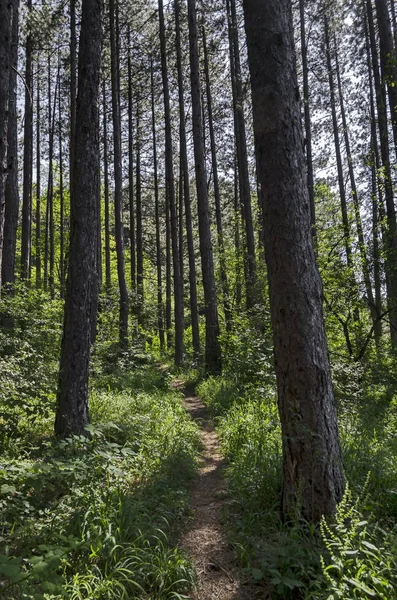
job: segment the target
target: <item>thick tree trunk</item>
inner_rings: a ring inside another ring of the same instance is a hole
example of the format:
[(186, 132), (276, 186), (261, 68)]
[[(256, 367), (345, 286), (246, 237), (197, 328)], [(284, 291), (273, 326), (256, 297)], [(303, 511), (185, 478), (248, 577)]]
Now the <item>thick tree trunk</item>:
[(184, 86), (182, 64), (180, 33), (180, 0), (175, 0), (176, 49), (178, 80), (179, 108), (180, 114), (180, 147), (181, 175), (183, 178), (183, 192), (185, 211), (186, 232), (189, 264), (189, 275), (190, 305), (192, 328), (192, 338), (193, 350), (198, 354), (200, 350), (199, 325), (198, 317), (197, 298), (196, 268), (194, 247), (192, 217), (191, 208), (190, 187), (188, 163), (187, 153), (186, 136), (184, 93)]
[(300, 516), (315, 523), (324, 515), (332, 514), (344, 491), (341, 452), (322, 312), (322, 286), (315, 260), (311, 231), (310, 205), (307, 185), (293, 36), (291, 0), (243, 0), (252, 88), (254, 131), (258, 156), (259, 175), (265, 206), (265, 236), (279, 408), (283, 439), (283, 472), (282, 509), (285, 519)]
[(226, 328), (230, 332), (232, 325), (232, 317), (230, 305), (230, 296), (226, 265), (223, 230), (220, 191), (219, 185), (218, 170), (215, 136), (213, 121), (212, 98), (210, 82), (208, 55), (207, 45), (206, 40), (205, 29), (203, 26), (202, 30), (204, 61), (204, 68), (206, 84), (206, 89), (208, 116), (209, 131), (210, 135), (211, 153), (214, 192), (216, 221), (218, 241), (220, 277), (222, 284), (223, 300), (223, 304)]
[(206, 332), (206, 339), (205, 360), (207, 373), (219, 373), (222, 367), (221, 350), (219, 339), (219, 326), (217, 304), (217, 296), (214, 273), (208, 196), (206, 167), (205, 163), (201, 101), (201, 91), (198, 44), (198, 36), (195, 0), (188, 0), (189, 46), (191, 81), (192, 111), (194, 152), (199, 225), (200, 248), (205, 306)]
[(122, 347), (128, 346), (128, 317), (129, 303), (127, 287), (125, 277), (123, 232), (122, 211), (122, 167), (121, 144), (121, 121), (119, 97), (119, 76), (118, 47), (119, 41), (116, 35), (116, 26), (115, 21), (117, 0), (110, 0), (109, 8), (110, 18), (111, 65), (112, 99), (113, 132), (114, 150), (114, 175), (115, 183), (114, 198), (115, 220), (115, 230), (118, 278), (120, 295), (119, 310), (119, 340)]
[(73, 189), (71, 207), (71, 226), (68, 274), (66, 294), (63, 338), (62, 342), (55, 426), (55, 433), (59, 435), (78, 434), (82, 433), (89, 420), (88, 409), (88, 386), (90, 349), (92, 340), (92, 324), (96, 318), (98, 292), (97, 247), (98, 223), (98, 200), (100, 192), (99, 143), (99, 114), (98, 109), (101, 54), (102, 22), (102, 0), (83, 0), (80, 42), (81, 51), (79, 58), (79, 88), (76, 107), (76, 126), (73, 173)]
[(13, 0), (12, 31), (10, 60), (11, 68), (9, 72), (9, 104), (8, 127), (7, 136), (8, 140), (7, 157), (7, 176), (5, 190), (5, 211), (2, 274), (0, 278), (3, 286), (9, 286), (12, 288), (15, 278), (15, 262), (19, 201), (18, 170), (18, 132), (17, 109), (17, 77), (18, 55), (19, 13), (19, 0)]
[[(33, 42), (31, 34), (29, 32), (26, 40), (25, 77), (25, 101), (23, 169), (23, 182), (22, 215), (21, 250), (21, 276), (22, 280), (28, 280), (30, 268), (31, 221), (32, 180), (33, 142), (33, 107), (32, 64)], [(32, 0), (28, 0), (27, 6), (29, 13), (32, 9)]]
[(163, 0), (159, 0), (159, 21), (160, 31), (161, 65), (163, 88), (165, 131), (165, 158), (166, 180), (166, 193), (168, 200), (168, 205), (170, 212), (170, 227), (172, 250), (174, 289), (175, 342), (175, 362), (178, 366), (183, 363), (184, 356), (183, 333), (184, 322), (183, 309), (183, 295), (178, 244), (178, 231), (177, 214), (175, 202), (175, 187), (173, 167), (173, 154), (170, 105), (165, 31), (163, 7)]

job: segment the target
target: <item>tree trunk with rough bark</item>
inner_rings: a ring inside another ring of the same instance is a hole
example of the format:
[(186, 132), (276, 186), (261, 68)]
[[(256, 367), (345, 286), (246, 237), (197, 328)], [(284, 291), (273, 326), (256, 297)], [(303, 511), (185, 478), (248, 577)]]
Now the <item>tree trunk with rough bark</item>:
[(7, 176), (5, 188), (5, 202), (4, 235), (2, 269), (1, 281), (3, 286), (9, 286), (11, 289), (15, 279), (15, 261), (17, 234), (19, 204), (18, 173), (18, 131), (17, 108), (17, 79), (18, 57), (19, 13), (19, 0), (13, 0), (13, 7), (11, 41), (10, 63), (11, 67), (9, 73), (9, 108), (7, 137), (8, 141), (7, 154)]
[(163, 86), (164, 111), (165, 131), (165, 159), (166, 181), (166, 192), (170, 214), (170, 228), (172, 251), (174, 290), (175, 344), (175, 362), (178, 366), (183, 363), (184, 355), (183, 330), (184, 326), (183, 303), (183, 295), (178, 243), (178, 230), (177, 213), (175, 199), (175, 185), (173, 167), (173, 154), (169, 89), (165, 31), (163, 4), (163, 0), (159, 0), (160, 51), (161, 55), (161, 66)]
[(110, 0), (109, 6), (110, 24), (111, 68), (112, 106), (113, 128), (114, 156), (114, 176), (115, 182), (114, 199), (115, 221), (115, 230), (118, 280), (120, 296), (119, 305), (119, 338), (120, 346), (124, 347), (128, 346), (128, 321), (129, 301), (125, 275), (123, 231), (122, 212), (122, 163), (121, 140), (121, 122), (119, 92), (119, 73), (118, 50), (119, 41), (116, 34), (116, 4), (117, 0)]
[(193, 134), (195, 164), (196, 184), (199, 224), (199, 236), (205, 307), (206, 331), (205, 363), (207, 372), (212, 374), (219, 373), (222, 367), (221, 349), (219, 338), (219, 325), (217, 305), (217, 295), (214, 272), (209, 209), (206, 166), (205, 162), (202, 115), (201, 98), (201, 91), (196, 10), (195, 0), (188, 0), (189, 47), (191, 82)]
[(102, 28), (102, 0), (83, 0), (78, 75), (78, 93), (76, 105), (76, 124), (73, 171), (71, 213), (70, 247), (61, 354), (55, 425), (55, 433), (59, 436), (82, 433), (89, 420), (88, 407), (88, 387), (90, 350), (92, 339), (92, 324), (96, 319), (98, 292), (98, 271), (97, 267), (98, 251), (98, 200), (100, 193), (99, 142), (99, 94)]
[(227, 331), (231, 331), (232, 325), (232, 316), (230, 304), (230, 294), (227, 273), (224, 243), (221, 202), (219, 182), (215, 135), (213, 121), (212, 98), (209, 70), (208, 52), (206, 39), (205, 29), (203, 25), (202, 31), (204, 62), (204, 68), (206, 87), (208, 117), (208, 121), (210, 138), (212, 167), (214, 192), (216, 222), (218, 239), (219, 261), (220, 277), (222, 285), (223, 301), (224, 314)]
[(322, 286), (315, 260), (311, 230), (310, 205), (307, 184), (293, 35), (291, 0), (243, 0), (252, 90), (254, 131), (258, 156), (259, 175), (265, 207), (265, 241), (269, 283), (279, 410), (282, 429), (283, 455), (282, 513), (285, 519), (301, 517), (312, 522), (318, 522), (322, 516), (332, 514), (343, 494), (344, 480), (336, 414), (322, 312)]
[(0, 294), (2, 285), (2, 265), (4, 234), (5, 196), (7, 157), (8, 124), (9, 102), (9, 93), (11, 62), (11, 49), (12, 27), (13, 5), (12, 0), (0, 2)]
[(179, 109), (180, 113), (180, 146), (181, 176), (183, 180), (183, 194), (185, 210), (185, 216), (187, 243), (189, 266), (189, 275), (190, 307), (192, 327), (192, 339), (193, 349), (198, 355), (200, 351), (199, 322), (198, 316), (197, 295), (196, 268), (194, 246), (190, 191), (190, 187), (188, 163), (186, 137), (184, 90), (181, 49), (180, 32), (180, 0), (175, 0), (175, 15), (176, 37), (175, 45), (176, 49), (178, 80)]
[(164, 352), (165, 347), (164, 324), (164, 309), (163, 298), (162, 269), (161, 258), (162, 254), (161, 249), (160, 222), (159, 196), (158, 177), (157, 143), (155, 111), (154, 81), (153, 62), (151, 60), (151, 98), (152, 120), (153, 163), (154, 179), (155, 214), (156, 244), (156, 260), (157, 282), (157, 321), (160, 345), (160, 352)]
[[(28, 33), (26, 41), (25, 78), (25, 101), (24, 126), (23, 176), (22, 217), (21, 248), (21, 280), (28, 280), (30, 268), (31, 217), (32, 183), (33, 140), (33, 107), (32, 64), (33, 44), (32, 35)], [(28, 0), (27, 6), (29, 13), (32, 9), (32, 1)]]

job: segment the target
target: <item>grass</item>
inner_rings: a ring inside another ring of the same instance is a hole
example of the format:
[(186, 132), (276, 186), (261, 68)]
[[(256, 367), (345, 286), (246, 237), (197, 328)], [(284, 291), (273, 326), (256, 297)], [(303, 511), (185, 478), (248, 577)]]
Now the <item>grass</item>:
[(225, 515), (225, 528), (242, 566), (259, 587), (271, 590), (271, 598), (312, 599), (397, 598), (397, 477), (396, 398), (386, 373), (373, 373), (369, 367), (365, 374), (353, 365), (335, 365), (334, 376), (346, 476), (351, 486), (334, 523), (325, 524), (322, 529), (305, 523), (286, 524), (281, 521), (279, 508), (281, 485), (281, 436), (276, 401), (270, 387), (255, 382), (239, 384), (238, 373), (204, 380), (197, 387), (197, 393), (209, 407), (217, 424), (222, 450), (228, 461), (227, 477), (231, 499)]
[[(153, 365), (141, 364), (134, 374), (121, 375), (127, 359), (111, 374), (106, 372), (94, 382), (90, 400), (91, 423), (88, 436), (71, 437), (58, 443), (52, 437), (53, 399), (49, 400), (45, 417), (29, 420), (29, 414), (18, 409), (18, 425), (3, 441), (0, 471), (0, 589), (2, 598), (11, 600), (99, 599), (169, 599), (185, 597), (194, 582), (194, 570), (188, 559), (176, 545), (176, 537), (185, 515), (188, 484), (195, 471), (198, 442), (197, 428), (186, 415), (175, 392), (169, 391), (166, 375), (159, 375)], [(27, 398), (26, 403), (33, 408), (34, 402)]]

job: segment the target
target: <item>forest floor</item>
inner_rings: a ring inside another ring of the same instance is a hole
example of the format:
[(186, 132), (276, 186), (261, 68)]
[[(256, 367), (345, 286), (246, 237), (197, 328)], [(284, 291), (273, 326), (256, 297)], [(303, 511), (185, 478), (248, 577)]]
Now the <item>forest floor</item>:
[(192, 486), (191, 504), (192, 518), (180, 541), (181, 546), (194, 563), (197, 575), (196, 589), (192, 596), (192, 600), (254, 600), (263, 591), (251, 585), (238, 566), (234, 552), (226, 538), (222, 522), (223, 509), (229, 500), (224, 478), (225, 462), (220, 453), (218, 437), (212, 425), (208, 410), (200, 399), (184, 388), (184, 382), (176, 379), (172, 385), (184, 393), (183, 403), (187, 411), (200, 427), (202, 450), (198, 475)]

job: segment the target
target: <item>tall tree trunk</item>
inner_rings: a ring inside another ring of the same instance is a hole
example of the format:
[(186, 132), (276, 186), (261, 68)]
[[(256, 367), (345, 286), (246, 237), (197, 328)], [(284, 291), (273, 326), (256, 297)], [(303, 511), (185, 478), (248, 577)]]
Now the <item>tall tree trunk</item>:
[(131, 287), (134, 298), (136, 291), (136, 251), (135, 228), (134, 199), (134, 187), (133, 166), (134, 162), (133, 155), (133, 103), (132, 88), (133, 84), (132, 77), (131, 40), (130, 26), (128, 29), (128, 157), (129, 199), (129, 216), (130, 238), (130, 269)]
[(107, 116), (106, 85), (105, 80), (103, 80), (103, 142), (104, 148), (103, 152), (104, 184), (104, 190), (105, 234), (105, 274), (106, 288), (109, 293), (111, 286), (110, 248), (110, 217), (109, 194), (109, 180), (108, 147), (108, 135)]
[(115, 20), (117, 0), (110, 0), (109, 4), (110, 22), (111, 68), (112, 98), (113, 134), (114, 148), (114, 169), (115, 189), (114, 194), (115, 216), (115, 230), (118, 278), (120, 295), (119, 312), (119, 340), (122, 347), (128, 346), (128, 317), (129, 303), (127, 287), (125, 278), (124, 257), (123, 231), (122, 214), (122, 168), (121, 145), (121, 121), (119, 97), (118, 50), (119, 41), (116, 35), (116, 27)]
[(197, 296), (196, 268), (194, 247), (192, 217), (191, 208), (190, 187), (188, 161), (186, 139), (186, 121), (184, 97), (184, 86), (181, 51), (180, 28), (180, 0), (175, 0), (176, 51), (178, 80), (178, 93), (179, 97), (180, 125), (179, 131), (180, 135), (180, 152), (181, 168), (183, 180), (183, 192), (185, 211), (186, 232), (189, 264), (189, 289), (190, 307), (192, 327), (192, 341), (194, 353), (200, 354), (199, 320), (198, 319)]
[(35, 219), (36, 223), (35, 234), (35, 257), (36, 279), (36, 288), (40, 290), (42, 283), (42, 269), (41, 252), (42, 248), (41, 239), (41, 134), (40, 130), (41, 126), (41, 116), (40, 83), (40, 62), (38, 59), (37, 66), (37, 75), (36, 120), (36, 204)]
[(144, 325), (143, 313), (144, 301), (144, 274), (143, 251), (143, 237), (142, 214), (142, 194), (141, 171), (141, 122), (139, 101), (137, 102), (136, 117), (136, 239), (137, 261), (137, 289), (136, 308), (138, 324), (142, 326)]
[(172, 276), (171, 271), (171, 242), (169, 200), (166, 193), (165, 204), (165, 213), (166, 235), (166, 299), (165, 314), (166, 322), (167, 344), (167, 348), (170, 349), (172, 345), (172, 318), (171, 295), (172, 284), (171, 280)]
[(229, 32), (232, 49), (232, 62), (231, 67), (235, 90), (234, 106), (235, 116), (235, 129), (237, 158), (239, 173), (239, 185), (241, 209), (243, 223), (245, 230), (245, 243), (244, 256), (246, 267), (246, 292), (247, 308), (252, 308), (255, 303), (256, 263), (255, 256), (255, 244), (251, 205), (251, 195), (249, 177), (244, 108), (244, 98), (243, 94), (237, 19), (235, 0), (226, 0), (226, 4), (230, 11)]
[(99, 142), (99, 92), (102, 27), (102, 0), (83, 0), (80, 42), (78, 94), (76, 106), (76, 125), (73, 173), (73, 192), (71, 198), (71, 228), (68, 272), (57, 400), (55, 431), (56, 435), (81, 434), (89, 421), (88, 406), (88, 386), (90, 347), (92, 340), (92, 324), (96, 319), (98, 292), (97, 247), (98, 223), (98, 198), (100, 193)]
[(163, 0), (159, 0), (160, 54), (161, 52), (161, 66), (163, 86), (164, 111), (165, 129), (165, 159), (166, 181), (166, 193), (168, 200), (168, 205), (170, 212), (170, 227), (172, 251), (174, 289), (175, 340), (175, 362), (178, 366), (183, 363), (184, 356), (183, 335), (184, 318), (183, 313), (183, 295), (178, 244), (178, 229), (177, 214), (175, 200), (175, 187), (173, 167), (173, 154), (169, 89), (164, 18), (163, 5)]
[(397, 226), (396, 215), (394, 203), (391, 173), (388, 129), (386, 103), (386, 93), (381, 81), (378, 58), (371, 0), (367, 0), (367, 22), (372, 61), (372, 73), (374, 78), (379, 134), (383, 179), (383, 183), (386, 206), (386, 215), (387, 229), (384, 240), (385, 250), (385, 268), (390, 329), (392, 347), (397, 350)]
[(395, 51), (397, 48), (397, 26), (396, 13), (395, 4), (394, 0), (390, 0), (390, 5), (392, 18), (393, 36), (394, 45)]
[(8, 127), (9, 105), (9, 93), (11, 62), (11, 48), (12, 30), (13, 4), (11, 0), (0, 2), (0, 294), (2, 285), (2, 266), (4, 235), (5, 197), (6, 176), (7, 168), (7, 149)]
[(195, 0), (188, 0), (189, 46), (191, 82), (193, 134), (199, 225), (200, 248), (205, 306), (206, 332), (206, 339), (205, 360), (207, 373), (219, 373), (222, 365), (217, 304), (217, 296), (214, 273), (207, 183), (207, 178), (204, 151), (203, 129), (201, 105), (201, 92), (196, 9)]
[(204, 59), (204, 68), (206, 84), (206, 89), (208, 116), (210, 139), (214, 192), (216, 221), (218, 241), (220, 276), (222, 284), (223, 300), (223, 305), (227, 331), (231, 331), (232, 319), (230, 304), (230, 295), (227, 275), (223, 231), (221, 203), (218, 173), (218, 169), (215, 136), (213, 121), (212, 98), (210, 80), (208, 54), (205, 30), (204, 25), (202, 31)]
[(17, 109), (17, 77), (18, 55), (19, 15), (19, 0), (13, 0), (11, 44), (10, 60), (11, 68), (9, 72), (9, 105), (7, 138), (8, 142), (7, 155), (7, 176), (5, 188), (5, 212), (3, 253), (1, 282), (3, 286), (7, 285), (12, 286), (15, 279), (15, 260), (19, 202), (18, 169), (18, 132)]
[[(378, 174), (380, 170), (380, 165), (377, 132), (376, 118), (371, 60), (370, 44), (368, 34), (367, 22), (364, 16), (367, 61), (371, 126), (371, 152), (370, 156), (371, 176), (372, 206), (372, 229), (373, 251), (373, 274), (375, 293), (375, 306), (377, 315), (382, 315), (381, 278), (380, 252), (379, 243), (379, 215), (380, 217), (379, 205), (383, 206), (382, 191)], [(377, 347), (378, 347), (382, 334), (382, 320), (378, 319), (374, 328), (374, 336)], [(364, 7), (364, 15), (365, 15), (365, 5)]]
[(54, 298), (55, 289), (54, 272), (55, 258), (54, 235), (54, 183), (53, 162), (54, 146), (55, 124), (55, 119), (56, 109), (59, 78), (59, 70), (58, 73), (54, 95), (54, 103), (51, 111), (51, 68), (50, 55), (48, 58), (48, 96), (49, 118), (49, 164), (47, 196), (48, 216), (49, 262), (49, 276), (48, 280), (51, 297)]
[[(21, 256), (21, 278), (28, 281), (30, 266), (31, 219), (32, 182), (33, 139), (33, 101), (32, 94), (33, 90), (32, 81), (32, 63), (33, 43), (32, 36), (29, 32), (26, 40), (25, 85), (25, 106), (24, 137), (23, 168), (23, 187), (22, 210)], [(32, 0), (28, 0), (27, 5), (29, 13), (32, 9)]]
[[(76, 20), (76, 0), (70, 0), (69, 11), (70, 9), (70, 154), (69, 158), (70, 162), (70, 183), (73, 179), (73, 166), (74, 162), (73, 157), (73, 153), (75, 145), (74, 142), (74, 137), (76, 129), (76, 96), (77, 92), (76, 75), (77, 51)], [(70, 185), (70, 197), (72, 193), (72, 185)]]
[(59, 90), (58, 99), (58, 131), (59, 161), (59, 187), (60, 209), (60, 259), (59, 257), (60, 264), (59, 268), (60, 288), (60, 293), (62, 299), (64, 297), (65, 285), (65, 234), (64, 230), (65, 220), (65, 210), (64, 187), (63, 153), (63, 140), (62, 121), (61, 90)]
[(353, 159), (350, 144), (349, 132), (344, 103), (343, 90), (339, 65), (338, 51), (336, 41), (334, 39), (335, 55), (335, 63), (339, 101), (342, 123), (343, 134), (347, 158), (353, 205), (354, 209), (362, 270), (366, 294), (367, 303), (369, 308), (375, 331), (376, 326), (379, 321), (376, 307), (374, 299), (370, 277), (370, 271), (361, 217), (358, 193), (353, 166)]
[(316, 523), (324, 515), (332, 514), (343, 494), (344, 484), (341, 453), (322, 311), (322, 287), (314, 255), (310, 222), (310, 204), (308, 194), (299, 99), (296, 94), (297, 84), (291, 0), (243, 0), (252, 91), (254, 131), (258, 156), (259, 175), (265, 200), (265, 236), (279, 408), (283, 440), (283, 467), (282, 510), (285, 518), (300, 516)]
[(308, 58), (306, 34), (305, 21), (305, 0), (299, 0), (300, 16), (301, 48), (303, 85), (303, 92), (305, 132), (306, 164), (307, 162), (307, 176), (311, 214), (312, 233), (315, 237), (315, 226), (316, 220), (315, 213), (314, 190), (314, 173), (313, 166), (312, 143), (312, 133), (310, 109), (310, 99)]
[(387, 4), (387, 0), (375, 0), (376, 11), (378, 24), (381, 69), (383, 78), (387, 86), (388, 95), (395, 149), (397, 156), (397, 56), (393, 42), (393, 35), (390, 20), (389, 12)]
[(353, 269), (351, 244), (350, 239), (350, 227), (348, 213), (345, 187), (339, 136), (339, 130), (336, 109), (335, 89), (334, 84), (333, 69), (331, 59), (331, 55), (328, 18), (324, 13), (324, 24), (325, 40), (326, 58), (329, 84), (333, 131), (335, 151), (337, 167), (338, 180), (344, 235), (344, 242), (348, 267), (351, 271)]
[(164, 312), (162, 288), (161, 248), (160, 225), (159, 196), (158, 181), (157, 141), (156, 136), (155, 104), (154, 89), (154, 77), (153, 62), (151, 59), (151, 97), (152, 119), (153, 160), (154, 180), (155, 210), (156, 245), (156, 258), (157, 280), (157, 321), (160, 345), (160, 351), (164, 352), (165, 347), (164, 326)]

